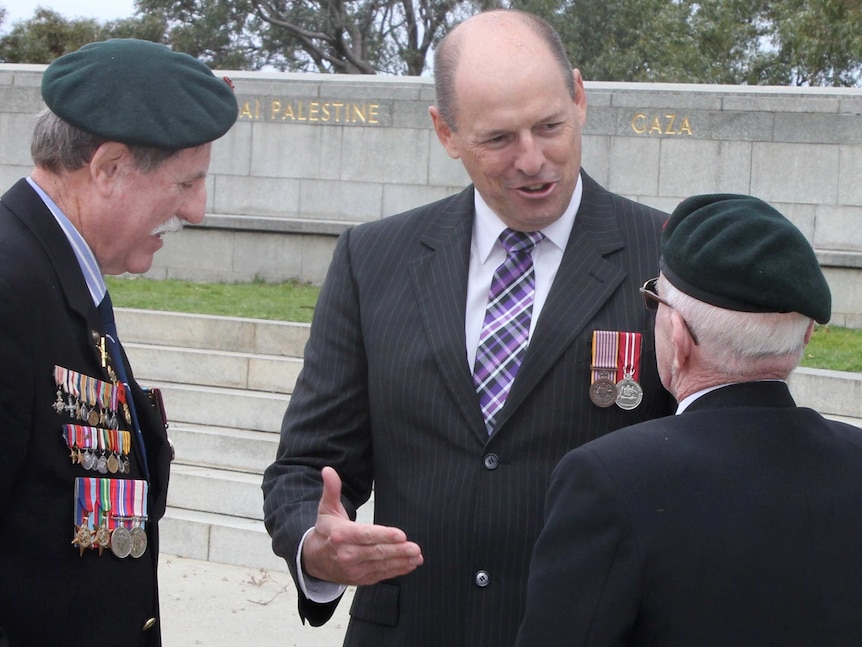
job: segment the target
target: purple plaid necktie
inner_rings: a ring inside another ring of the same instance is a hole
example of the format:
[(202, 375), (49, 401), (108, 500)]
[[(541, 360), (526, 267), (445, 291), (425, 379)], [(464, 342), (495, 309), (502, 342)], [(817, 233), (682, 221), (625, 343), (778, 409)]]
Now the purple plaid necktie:
[(496, 415), (503, 406), (521, 363), (524, 352), (528, 346), (530, 325), (535, 289), (533, 262), (531, 254), (535, 245), (545, 237), (541, 232), (522, 232), (507, 229), (499, 236), (508, 256), (496, 270), (492, 282), (483, 326), (480, 334), (474, 369), (474, 381), (489, 434), (494, 430)]

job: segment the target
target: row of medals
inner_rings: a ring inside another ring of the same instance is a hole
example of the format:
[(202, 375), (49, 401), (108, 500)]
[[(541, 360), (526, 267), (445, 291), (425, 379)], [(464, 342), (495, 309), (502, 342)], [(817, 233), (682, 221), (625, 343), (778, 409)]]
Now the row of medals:
[[(82, 555), (87, 548), (98, 549), (100, 556), (107, 547), (119, 558), (133, 557), (138, 559), (146, 552), (147, 538), (145, 530), (140, 526), (128, 527), (118, 526), (111, 530), (103, 523), (95, 530), (89, 529), (86, 517), (76, 529), (76, 533), (71, 543), (78, 546)], [(57, 398), (53, 406), (57, 413), (67, 412), (69, 416), (94, 426), (98, 424), (117, 430), (119, 426), (115, 411), (102, 409), (98, 411), (96, 406), (87, 407), (87, 403), (67, 392), (67, 402), (63, 403), (61, 391), (58, 385)], [(119, 457), (112, 452), (107, 457), (103, 455), (97, 457), (92, 451), (72, 448), (69, 453), (73, 464), (80, 464), (84, 469), (97, 471), (101, 473), (130, 473), (130, 463), (126, 456)], [(107, 360), (104, 337), (101, 337), (101, 345), (96, 344), (101, 352), (102, 364), (107, 369), (114, 388), (122, 388), (113, 369)], [(123, 403), (123, 416), (128, 424), (131, 424), (131, 415), (127, 404)]]
[(145, 553), (147, 546), (147, 538), (145, 530), (139, 525), (129, 528), (120, 525), (111, 530), (103, 522), (96, 531), (89, 528), (86, 517), (82, 519), (81, 526), (76, 526), (76, 534), (71, 544), (79, 546), (81, 556), (87, 548), (98, 549), (100, 556), (105, 548), (109, 548), (118, 558), (125, 558), (129, 556), (139, 558)]
[(604, 408), (615, 404), (622, 409), (631, 410), (639, 406), (643, 398), (643, 390), (639, 383), (633, 379), (633, 374), (626, 373), (620, 383), (615, 383), (610, 372), (603, 372), (592, 384), (589, 391), (591, 401), (598, 406)]
[(98, 472), (104, 474), (109, 472), (113, 474), (130, 472), (130, 460), (125, 456), (120, 456), (113, 452), (109, 452), (107, 456), (103, 453), (97, 456), (93, 450), (74, 447), (70, 449), (70, 457), (72, 464), (80, 464), (84, 469)]

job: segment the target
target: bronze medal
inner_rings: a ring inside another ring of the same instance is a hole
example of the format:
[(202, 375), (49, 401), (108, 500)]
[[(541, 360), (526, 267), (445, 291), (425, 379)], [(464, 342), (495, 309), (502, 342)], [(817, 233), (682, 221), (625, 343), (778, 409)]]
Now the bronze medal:
[(635, 380), (627, 376), (616, 385), (616, 404), (622, 409), (627, 410), (631, 410), (639, 406), (643, 398), (643, 391), (641, 386)]
[(119, 461), (117, 457), (114, 453), (111, 453), (107, 459), (107, 468), (110, 473), (115, 474), (118, 472), (119, 466)]
[(104, 549), (109, 547), (111, 536), (107, 527), (103, 523), (97, 530), (95, 534), (94, 543), (98, 548), (100, 557)]
[(78, 546), (80, 551), (80, 555), (82, 556), (85, 549), (91, 546), (93, 535), (89, 529), (87, 523), (87, 519), (85, 515), (82, 519), (80, 527), (75, 525), (76, 533), (71, 543)]
[(131, 556), (134, 558), (140, 558), (146, 550), (147, 546), (147, 538), (145, 530), (138, 525), (130, 530), (131, 538)]
[(99, 415), (95, 408), (90, 409), (87, 420), (90, 425), (93, 426), (97, 425), (99, 422)]
[(120, 558), (125, 558), (129, 556), (132, 546), (132, 539), (129, 529), (122, 526), (118, 526), (111, 532), (110, 541), (110, 548), (115, 555)]
[(599, 379), (592, 383), (589, 390), (589, 396), (592, 402), (596, 405), (603, 408), (611, 406), (617, 399), (617, 393), (616, 386), (612, 380), (608, 379)]

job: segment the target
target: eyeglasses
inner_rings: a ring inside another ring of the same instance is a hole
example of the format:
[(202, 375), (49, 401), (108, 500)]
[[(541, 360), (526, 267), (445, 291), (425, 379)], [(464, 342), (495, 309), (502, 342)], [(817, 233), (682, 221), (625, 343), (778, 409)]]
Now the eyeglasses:
[(643, 286), (639, 290), (642, 296), (644, 305), (645, 308), (650, 311), (657, 311), (659, 303), (666, 305), (668, 307), (673, 309), (672, 305), (658, 294), (657, 290), (658, 276), (645, 282)]
[[(642, 296), (645, 308), (650, 311), (654, 312), (658, 310), (658, 305), (663, 304), (668, 307), (675, 310), (674, 306), (670, 304), (667, 300), (661, 297), (657, 292), (658, 276), (645, 282), (639, 290)], [(695, 345), (697, 345), (698, 341), (697, 337), (685, 319), (683, 320)]]

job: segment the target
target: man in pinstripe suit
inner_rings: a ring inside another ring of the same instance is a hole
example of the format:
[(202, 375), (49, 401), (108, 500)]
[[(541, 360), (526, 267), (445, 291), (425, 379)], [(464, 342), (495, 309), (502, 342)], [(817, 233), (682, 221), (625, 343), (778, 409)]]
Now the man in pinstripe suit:
[[(670, 413), (672, 401), (662, 387), (656, 371), (650, 319), (641, 306), (638, 289), (657, 267), (660, 232), (666, 215), (605, 191), (580, 169), (581, 131), (586, 115), (586, 96), (580, 72), (571, 68), (557, 34), (541, 20), (515, 11), (492, 11), (475, 16), (454, 29), (437, 50), (435, 64), (438, 105), (429, 110), (438, 138), (451, 157), (461, 160), (474, 183), (462, 193), (379, 222), (360, 225), (341, 236), (317, 306), (302, 371), (284, 419), (278, 457), (263, 476), (265, 518), (275, 552), (286, 559), (300, 591), (299, 613), (314, 626), (327, 622), (347, 585), (357, 585), (345, 645), (498, 647), (513, 644), (524, 608), (528, 560), (541, 525), (544, 494), (553, 465), (569, 450), (619, 427)], [(543, 234), (532, 252), (535, 286), (528, 347), (510, 391), (489, 432), (471, 375), (492, 278), (506, 254), (497, 238), (506, 229)], [(644, 397), (637, 407), (598, 406), (590, 398), (594, 331), (643, 333), (638, 374)], [(356, 509), (368, 500), (374, 487), (375, 524), (354, 523)]]

